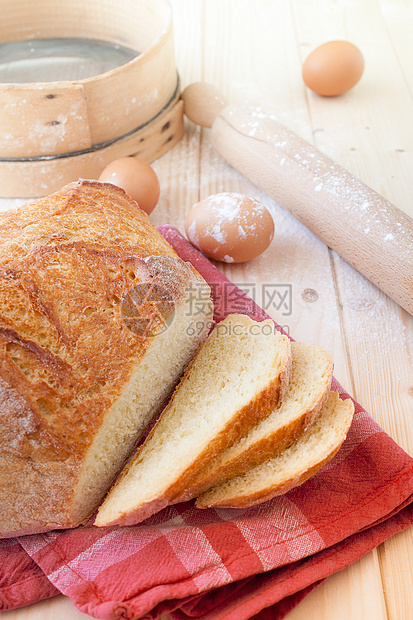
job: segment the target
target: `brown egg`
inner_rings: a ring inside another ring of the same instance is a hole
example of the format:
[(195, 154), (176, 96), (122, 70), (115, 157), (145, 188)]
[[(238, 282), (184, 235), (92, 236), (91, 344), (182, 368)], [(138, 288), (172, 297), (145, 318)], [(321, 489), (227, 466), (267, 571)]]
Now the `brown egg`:
[(134, 199), (147, 214), (151, 213), (159, 200), (160, 188), (158, 177), (152, 167), (146, 162), (135, 157), (124, 157), (113, 161), (103, 170), (98, 180), (105, 183), (107, 182), (120, 187), (126, 191), (132, 199)]
[(364, 69), (364, 59), (359, 49), (354, 45), (346, 41), (332, 41), (322, 45), (317, 48), (308, 56), (303, 65), (302, 73), (304, 82), (308, 87), (319, 95), (328, 96), (336, 96), (342, 94), (355, 86), (362, 76)]
[(274, 223), (269, 211), (257, 199), (236, 193), (219, 193), (208, 197), (193, 206), (186, 217), (185, 226), (186, 233), (190, 242), (210, 258), (227, 263), (236, 263), (248, 261), (256, 257), (266, 250), (274, 236)]

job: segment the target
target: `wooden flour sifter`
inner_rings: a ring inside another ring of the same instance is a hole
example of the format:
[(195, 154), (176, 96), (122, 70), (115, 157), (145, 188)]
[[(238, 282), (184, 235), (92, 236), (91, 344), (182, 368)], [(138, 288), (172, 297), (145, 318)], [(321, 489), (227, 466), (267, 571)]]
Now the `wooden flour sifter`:
[[(46, 195), (79, 178), (96, 178), (109, 162), (122, 156), (135, 155), (149, 162), (161, 155), (174, 145), (183, 135), (183, 105), (179, 97), (179, 80), (175, 64), (171, 8), (167, 0), (11, 0), (3, 3), (0, 24), (0, 61), (4, 67), (4, 49), (27, 45), (24, 62), (29, 63), (37, 42), (70, 41), (106, 42), (115, 48), (123, 47), (132, 52), (131, 58), (125, 63), (98, 74), (80, 79), (63, 78), (59, 81), (29, 81), (15, 84), (3, 79), (0, 85), (0, 197), (36, 197)], [(52, 54), (44, 60), (51, 69), (57, 60)]]
[(182, 95), (185, 105), (185, 112), (192, 121), (205, 127), (212, 127), (211, 138), (214, 146), (224, 159), (294, 216), (368, 279), (413, 315), (413, 220), (383, 197), (279, 122), (275, 117), (258, 108), (245, 105), (226, 105), (220, 93), (212, 85), (197, 83), (187, 87)]

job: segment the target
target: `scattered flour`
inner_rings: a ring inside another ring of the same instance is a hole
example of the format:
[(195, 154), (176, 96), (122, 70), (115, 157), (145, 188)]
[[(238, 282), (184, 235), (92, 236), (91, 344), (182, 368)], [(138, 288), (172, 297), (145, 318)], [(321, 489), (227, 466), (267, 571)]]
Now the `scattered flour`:
[(244, 239), (257, 234), (257, 219), (264, 217), (266, 210), (264, 206), (257, 200), (252, 197), (248, 196), (249, 206), (245, 201), (245, 195), (234, 192), (222, 192), (211, 196), (202, 201), (204, 207), (211, 215), (211, 220), (209, 225), (205, 229), (205, 234), (212, 237), (220, 244), (224, 243), (228, 240), (227, 226), (234, 222), (237, 224), (237, 231), (240, 238)]

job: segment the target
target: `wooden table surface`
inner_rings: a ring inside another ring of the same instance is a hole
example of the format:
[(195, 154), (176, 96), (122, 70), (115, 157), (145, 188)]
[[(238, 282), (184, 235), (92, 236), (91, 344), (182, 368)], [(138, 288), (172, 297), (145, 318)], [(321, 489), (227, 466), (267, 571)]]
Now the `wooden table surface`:
[[(281, 121), (413, 217), (413, 48), (412, 42), (413, 0), (189, 0), (173, 0), (176, 59), (183, 87), (194, 81), (208, 81), (219, 87), (229, 102), (246, 101), (275, 113)], [(151, 218), (155, 224), (170, 223), (182, 230), (187, 210), (200, 199), (221, 191), (237, 191), (255, 196), (267, 205), (274, 217), (276, 233), (271, 246), (262, 256), (244, 265), (219, 265), (232, 282), (252, 285), (259, 303), (263, 284), (291, 285), (292, 296), (288, 306), (265, 308), (296, 340), (323, 345), (335, 359), (335, 376), (397, 442), (413, 457), (413, 317), (365, 279), (290, 215), (229, 166), (212, 150), (209, 133), (188, 122), (186, 134), (180, 143), (153, 164), (161, 182), (161, 199)], [(289, 620), (372, 620), (411, 620), (413, 616), (413, 529), (394, 536), (347, 569), (329, 578), (289, 615)], [(340, 98), (321, 98), (305, 88), (301, 76), (301, 65), (309, 53), (320, 44), (333, 39), (348, 39), (362, 50), (366, 64), (364, 76), (354, 89)], [(61, 596), (20, 610), (4, 613), (5, 620), (73, 620), (84, 617), (67, 598)], [(1, 200), (1, 209), (17, 203)]]

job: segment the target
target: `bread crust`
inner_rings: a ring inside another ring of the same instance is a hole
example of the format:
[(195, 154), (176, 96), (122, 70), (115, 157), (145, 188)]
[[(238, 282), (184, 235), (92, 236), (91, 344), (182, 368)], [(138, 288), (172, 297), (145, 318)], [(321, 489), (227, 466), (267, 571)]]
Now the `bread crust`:
[(112, 185), (84, 180), (69, 185), (52, 195), (7, 213), (0, 221), (0, 500), (2, 508), (0, 519), (0, 536), (6, 537), (78, 525), (72, 518), (72, 501), (82, 462), (110, 406), (118, 398), (136, 366), (150, 345), (150, 334), (127, 327), (122, 314), (122, 304), (127, 294), (139, 283), (154, 283), (167, 290), (176, 305), (182, 302), (192, 281), (205, 282), (189, 264), (183, 262), (150, 222), (148, 217), (124, 191)]
[[(202, 450), (188, 468), (169, 486), (165, 492), (135, 509), (112, 520), (104, 515), (105, 503), (101, 506), (95, 522), (96, 526), (118, 525), (123, 526), (132, 525), (140, 522), (167, 506), (181, 501), (186, 489), (190, 487), (199, 476), (199, 472), (204, 470), (214, 458), (257, 423), (268, 415), (285, 394), (288, 388), (292, 371), (292, 365), (291, 348), (287, 338), (283, 337), (287, 344), (282, 365), (277, 376), (262, 389), (241, 409), (235, 412), (232, 418), (211, 441), (206, 448)], [(138, 460), (143, 446), (141, 446), (136, 453), (133, 460), (123, 470), (115, 485), (120, 484)], [(191, 366), (197, 361), (194, 357), (180, 384), (176, 387), (176, 391), (182, 389), (183, 383), (191, 381)], [(168, 416), (168, 412), (172, 405), (173, 397), (162, 413), (157, 425)], [(150, 443), (157, 430), (156, 424), (145, 439), (145, 445)], [(250, 320), (242, 315), (231, 315), (238, 318), (239, 322)]]
[[(169, 486), (166, 493), (147, 503), (135, 510), (104, 525), (118, 525), (125, 526), (139, 523), (169, 505), (182, 501), (181, 496), (189, 485), (190, 486), (201, 470), (205, 467), (224, 449), (253, 425), (267, 415), (276, 402), (284, 387), (287, 369), (285, 369), (280, 380), (275, 381), (255, 396), (254, 400), (234, 415), (234, 420), (228, 423), (224, 429), (218, 434), (205, 450), (200, 453), (191, 465), (173, 484)], [(128, 474), (129, 468), (134, 465), (132, 461), (122, 472), (119, 481)], [(149, 441), (154, 430), (153, 428), (145, 441)], [(94, 525), (102, 525), (98, 517)], [(167, 414), (168, 404), (162, 415)], [(136, 457), (137, 459), (139, 455), (139, 448)]]
[(177, 502), (187, 501), (200, 495), (210, 488), (218, 485), (226, 480), (237, 476), (269, 459), (288, 447), (300, 438), (305, 431), (313, 422), (321, 411), (329, 393), (327, 391), (323, 398), (312, 410), (307, 412), (286, 427), (282, 427), (273, 434), (263, 438), (245, 451), (227, 465), (220, 466), (209, 473), (209, 468), (206, 469), (206, 475), (199, 482), (195, 481), (192, 487), (186, 490), (177, 498)]
[(334, 444), (329, 445), (313, 456), (311, 464), (307, 467), (298, 468), (293, 475), (287, 470), (283, 478), (277, 482), (269, 481), (266, 487), (260, 486), (256, 490), (238, 494), (227, 499), (223, 498), (219, 499), (216, 498), (211, 500), (211, 494), (213, 498), (214, 489), (219, 489), (219, 487), (213, 487), (210, 492), (208, 491), (197, 498), (196, 503), (197, 508), (203, 509), (211, 507), (228, 508), (247, 508), (267, 501), (277, 496), (282, 495), (294, 488), (301, 485), (313, 476), (336, 455), (342, 444), (345, 440), (352, 421), (354, 410), (354, 406), (351, 399), (340, 401), (337, 392), (330, 392), (328, 400), (331, 404), (338, 400), (339, 413), (341, 420), (341, 427), (335, 438)]
[[(240, 448), (238, 454), (232, 453), (230, 458), (226, 460), (218, 459), (218, 464), (212, 460), (189, 488), (184, 491), (175, 501), (187, 501), (199, 496), (210, 488), (218, 485), (229, 479), (239, 475), (275, 456), (298, 440), (310, 425), (318, 418), (326, 403), (329, 395), (333, 370), (333, 361), (331, 357), (326, 351), (322, 350), (322, 354), (329, 369), (314, 389), (309, 407), (302, 410), (301, 414), (278, 428), (268, 430), (267, 434), (254, 442), (246, 448)], [(293, 367), (294, 365), (294, 346), (304, 346), (300, 343), (293, 343)], [(220, 457), (225, 456), (229, 452), (224, 452)]]
[(228, 501), (223, 500), (215, 503), (205, 501), (202, 495), (196, 501), (196, 508), (205, 509), (210, 507), (229, 508), (245, 508), (266, 502), (277, 496), (285, 494), (289, 491), (301, 485), (313, 476), (326, 464), (335, 456), (341, 446), (341, 444), (333, 449), (328, 455), (301, 474), (284, 482), (276, 487), (269, 487), (267, 491), (263, 490), (250, 495), (247, 497), (236, 497)]

